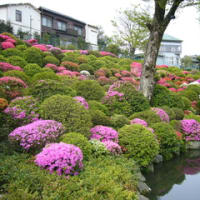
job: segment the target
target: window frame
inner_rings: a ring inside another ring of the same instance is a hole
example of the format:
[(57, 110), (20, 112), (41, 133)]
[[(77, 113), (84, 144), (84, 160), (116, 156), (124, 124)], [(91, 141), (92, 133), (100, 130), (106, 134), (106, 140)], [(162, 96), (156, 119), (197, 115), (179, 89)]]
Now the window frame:
[(18, 22), (22, 22), (22, 12), (23, 11), (17, 10), (15, 12), (15, 20)]
[[(53, 27), (53, 22), (51, 17), (48, 17), (48, 16), (42, 16), (42, 26), (48, 27), (48, 28), (52, 28)], [(44, 21), (44, 20), (46, 20)], [(45, 22), (45, 23), (44, 23)]]

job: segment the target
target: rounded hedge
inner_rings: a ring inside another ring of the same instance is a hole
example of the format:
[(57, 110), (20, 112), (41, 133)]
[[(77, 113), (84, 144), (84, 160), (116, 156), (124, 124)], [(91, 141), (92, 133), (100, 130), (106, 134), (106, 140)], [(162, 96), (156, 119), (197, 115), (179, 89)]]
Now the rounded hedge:
[(182, 120), (184, 117), (184, 111), (182, 109), (178, 108), (172, 108), (173, 112), (174, 110), (175, 115), (175, 119), (178, 120)]
[(153, 111), (152, 110), (148, 110), (146, 111), (135, 113), (128, 118), (131, 119), (131, 120), (135, 118), (138, 118), (144, 120), (149, 124), (147, 125), (152, 125), (150, 124), (161, 122), (161, 120), (159, 116)]
[(44, 102), (39, 106), (41, 117), (44, 119), (48, 119), (55, 120), (62, 123), (65, 127), (65, 131), (68, 132), (79, 132), (86, 136), (87, 138), (89, 135), (89, 130), (92, 124), (91, 122), (91, 118), (89, 112), (84, 107), (79, 104), (71, 97), (63, 95), (58, 94), (50, 97), (44, 100)]
[(170, 120), (174, 120), (176, 117), (176, 115), (173, 109), (172, 109), (167, 106), (163, 106), (159, 108), (163, 109), (168, 115)]
[(191, 107), (191, 102), (187, 97), (183, 96), (180, 98), (182, 98), (184, 105), (185, 106), (181, 109), (185, 110), (189, 110)]
[(33, 96), (39, 99), (39, 101), (43, 101), (45, 99), (57, 94), (71, 96), (76, 96), (76, 91), (72, 89), (73, 88), (67, 86), (67, 85), (60, 81), (54, 80), (50, 80), (46, 79), (48, 80), (41, 80), (35, 83), (32, 87), (30, 91)]
[(154, 134), (143, 126), (138, 124), (134, 124), (136, 125), (127, 125), (119, 129), (119, 144), (123, 147), (125, 147), (127, 151), (126, 150), (125, 154), (128, 158), (132, 158), (141, 166), (147, 166), (152, 162), (154, 158), (159, 152), (159, 144)]
[(99, 110), (106, 114), (107, 115), (109, 115), (109, 112), (107, 107), (101, 103), (97, 101), (93, 100), (89, 100), (91, 101), (88, 101), (89, 107), (89, 109), (94, 110)]
[(130, 124), (130, 120), (124, 115), (114, 114), (115, 115), (111, 116), (111, 123), (113, 127), (117, 129), (129, 124)]
[(59, 141), (63, 142), (67, 144), (72, 144), (78, 147), (82, 150), (83, 154), (83, 158), (87, 160), (91, 155), (92, 154), (92, 150), (93, 148), (91, 144), (87, 138), (81, 134), (79, 133), (73, 132), (71, 133), (67, 133), (62, 135), (59, 139)]
[(197, 100), (195, 101), (199, 100), (199, 97), (197, 93), (191, 89), (187, 89), (185, 90), (180, 92), (180, 95), (188, 98), (189, 100), (193, 101)]
[(59, 81), (60, 79), (60, 77), (53, 72), (47, 71), (39, 73), (38, 73), (33, 76), (32, 78), (32, 82), (34, 83), (40, 80), (45, 80), (50, 79), (51, 80), (55, 80)]
[(80, 71), (86, 70), (87, 71), (91, 74), (94, 74), (94, 68), (90, 65), (87, 63), (84, 63), (80, 64)]
[(42, 69), (38, 64), (27, 64), (24, 68), (24, 72), (29, 76), (31, 77), (38, 73), (40, 73)]
[(77, 95), (80, 96), (81, 96), (87, 99), (88, 100), (101, 100), (104, 95), (104, 90), (99, 84), (99, 83), (93, 80), (84, 80), (80, 82), (76, 85)]
[[(4, 57), (3, 55), (0, 54), (0, 62), (7, 62), (8, 61), (7, 58)], [(0, 52), (1, 53), (1, 52)]]
[(23, 60), (25, 59), (19, 56), (11, 56), (8, 58), (8, 62), (13, 65), (15, 66), (19, 66), (23, 68), (24, 68), (25, 64), (26, 66), (27, 64), (26, 60)]
[(156, 123), (151, 126), (154, 130), (156, 135), (157, 135), (158, 139), (160, 142), (160, 154), (163, 155), (164, 159), (167, 160), (171, 159), (174, 155), (179, 155), (180, 151), (180, 142), (177, 137), (176, 133), (172, 126), (170, 124), (163, 122), (159, 122), (161, 123)]
[(60, 63), (60, 61), (54, 56), (47, 56), (43, 59), (44, 65), (45, 65), (49, 63), (57, 65), (61, 64)]
[(19, 56), (22, 57), (23, 55), (21, 51), (16, 48), (10, 48), (3, 50), (2, 53), (5, 57), (15, 56)]
[(27, 62), (30, 63), (38, 64), (39, 66), (43, 66), (43, 60), (42, 51), (37, 48), (33, 47), (29, 48), (27, 48), (24, 52), (24, 57)]
[(182, 100), (179, 95), (175, 94), (167, 89), (166, 87), (160, 85), (156, 85), (154, 89), (153, 95), (151, 101), (151, 106), (156, 107), (166, 106), (171, 107), (169, 108), (176, 107), (180, 108), (184, 107), (184, 104)]

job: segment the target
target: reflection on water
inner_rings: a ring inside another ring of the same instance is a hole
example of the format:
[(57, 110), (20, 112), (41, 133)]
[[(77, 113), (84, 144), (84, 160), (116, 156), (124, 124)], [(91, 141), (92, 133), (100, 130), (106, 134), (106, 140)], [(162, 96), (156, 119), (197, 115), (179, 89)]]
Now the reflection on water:
[(147, 180), (146, 182), (153, 191), (147, 196), (151, 200), (200, 200), (200, 151), (193, 151), (184, 156), (180, 157), (162, 164), (156, 165), (153, 173), (144, 174)]

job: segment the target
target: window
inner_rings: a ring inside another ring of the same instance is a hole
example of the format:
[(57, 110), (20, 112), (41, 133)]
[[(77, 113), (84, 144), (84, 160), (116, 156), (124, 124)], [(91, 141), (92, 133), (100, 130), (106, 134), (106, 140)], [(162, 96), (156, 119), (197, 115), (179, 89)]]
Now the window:
[(74, 26), (74, 30), (77, 31), (78, 35), (82, 35), (82, 28), (77, 26)]
[(58, 30), (66, 31), (66, 26), (67, 28), (66, 23), (59, 21), (57, 21), (57, 26)]
[(22, 12), (20, 10), (16, 10), (16, 21), (18, 22), (22, 22)]
[(48, 27), (50, 27), (51, 29), (52, 25), (52, 19), (50, 17), (44, 16), (42, 18), (42, 25)]

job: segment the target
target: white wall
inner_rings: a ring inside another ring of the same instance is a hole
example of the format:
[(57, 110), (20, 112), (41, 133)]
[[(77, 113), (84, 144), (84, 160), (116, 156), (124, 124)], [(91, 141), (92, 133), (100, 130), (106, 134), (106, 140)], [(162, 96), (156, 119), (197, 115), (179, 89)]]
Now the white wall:
[(6, 22), (7, 20), (7, 8), (0, 8), (0, 20), (2, 20)]
[(92, 27), (94, 26), (86, 25), (86, 39), (85, 39), (87, 43), (90, 43), (92, 47), (93, 50), (98, 50), (97, 38), (98, 32), (98, 28)]
[[(5, 18), (4, 16), (6, 15), (6, 21), (10, 21), (11, 25), (13, 26), (13, 30), (15, 34), (16, 34), (19, 29), (26, 32), (28, 31), (29, 33), (34, 34), (34, 32), (41, 34), (41, 18), (40, 13), (35, 10), (32, 6), (28, 5), (14, 5), (12, 6), (1, 8), (0, 13), (0, 19), (1, 19)], [(22, 12), (22, 22), (17, 22), (16, 19), (16, 10), (18, 10)], [(32, 18), (32, 23), (31, 27), (33, 28), (30, 28), (30, 22)]]

